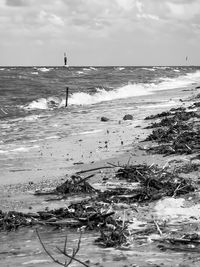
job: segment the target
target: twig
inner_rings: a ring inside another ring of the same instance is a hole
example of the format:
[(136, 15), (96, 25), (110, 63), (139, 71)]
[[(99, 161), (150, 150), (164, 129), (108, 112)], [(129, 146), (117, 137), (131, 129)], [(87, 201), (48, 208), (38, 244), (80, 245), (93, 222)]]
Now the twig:
[(129, 166), (131, 158), (131, 156), (130, 156), (127, 163), (127, 166)]
[(153, 221), (161, 237), (163, 234), (157, 222), (155, 220)]
[(105, 167), (101, 167), (90, 169), (77, 172), (76, 174), (80, 174), (92, 171), (100, 170), (100, 169), (113, 168), (110, 166), (103, 166)]
[(118, 161), (118, 165), (117, 165), (113, 163), (107, 162), (107, 164), (111, 165), (113, 167), (123, 167), (119, 165), (119, 163)]
[(94, 176), (94, 174), (93, 174), (91, 175), (90, 175), (82, 179), (75, 184), (77, 185), (81, 183), (84, 182), (90, 178)]
[(39, 240), (44, 250), (49, 257), (56, 263), (62, 266), (66, 267), (66, 264), (61, 262), (54, 258), (51, 254), (46, 248), (41, 238), (37, 229), (36, 228), (36, 233)]
[(175, 197), (176, 193), (179, 189), (181, 185), (180, 183), (175, 190), (172, 197)]
[[(86, 264), (80, 260), (75, 258), (76, 255), (80, 249), (81, 239), (81, 232), (80, 235), (78, 242), (77, 247), (75, 250), (73, 247), (73, 251), (71, 256), (66, 252), (66, 248), (65, 250), (62, 250), (58, 247), (56, 247), (59, 252), (65, 256), (71, 259), (70, 260), (69, 262), (71, 263), (73, 260), (78, 262), (87, 267), (88, 267), (90, 266)], [(66, 266), (67, 266), (70, 264), (68, 263)]]
[(58, 247), (56, 247), (57, 249), (60, 253), (68, 258), (70, 258), (69, 259), (68, 263), (65, 259), (65, 263), (63, 263), (61, 262), (51, 255), (51, 254), (46, 248), (41, 238), (37, 229), (36, 228), (36, 233), (39, 240), (44, 250), (49, 257), (56, 263), (60, 265), (65, 267), (69, 266), (72, 262), (73, 260), (80, 263), (86, 267), (88, 267), (90, 266), (86, 264), (80, 260), (75, 258), (76, 255), (80, 249), (81, 237), (81, 233), (78, 242), (76, 250), (74, 247), (73, 250), (72, 255), (69, 255), (67, 252), (67, 236), (66, 236), (63, 250)]

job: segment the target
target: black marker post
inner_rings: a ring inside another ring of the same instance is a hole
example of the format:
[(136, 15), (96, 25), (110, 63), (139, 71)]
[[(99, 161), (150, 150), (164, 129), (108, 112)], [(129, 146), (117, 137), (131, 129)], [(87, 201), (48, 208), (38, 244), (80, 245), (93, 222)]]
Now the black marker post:
[(67, 66), (67, 57), (65, 52), (64, 55), (64, 66)]
[(69, 91), (69, 87), (66, 87), (66, 102), (65, 107), (69, 106), (68, 105), (68, 99)]

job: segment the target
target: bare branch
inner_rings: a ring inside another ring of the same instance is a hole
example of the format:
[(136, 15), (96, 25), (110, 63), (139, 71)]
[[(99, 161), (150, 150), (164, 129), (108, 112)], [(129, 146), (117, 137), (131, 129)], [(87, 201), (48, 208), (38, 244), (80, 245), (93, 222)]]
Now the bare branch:
[(37, 229), (36, 228), (36, 233), (39, 240), (44, 250), (49, 257), (56, 263), (62, 266), (66, 267), (67, 266), (63, 263), (54, 258), (46, 248), (41, 238)]
[(110, 166), (104, 166), (102, 167), (101, 167), (90, 169), (77, 172), (77, 174), (80, 174), (92, 171), (100, 170), (100, 169), (113, 168)]
[(67, 236), (66, 236), (64, 244), (64, 246), (63, 250), (58, 247), (55, 248), (63, 255), (66, 256), (69, 260), (70, 261), (65, 260), (65, 263), (63, 263), (61, 262), (51, 255), (51, 254), (46, 248), (41, 238), (37, 229), (36, 228), (36, 233), (39, 240), (44, 250), (49, 257), (56, 263), (60, 265), (65, 267), (69, 266), (72, 262), (73, 260), (85, 266), (85, 267), (89, 267), (90, 266), (86, 264), (80, 260), (76, 258), (75, 257), (78, 252), (80, 249), (81, 238), (82, 234), (80, 232), (80, 235), (77, 246), (76, 248), (73, 248), (72, 253), (72, 255), (69, 255), (67, 252)]

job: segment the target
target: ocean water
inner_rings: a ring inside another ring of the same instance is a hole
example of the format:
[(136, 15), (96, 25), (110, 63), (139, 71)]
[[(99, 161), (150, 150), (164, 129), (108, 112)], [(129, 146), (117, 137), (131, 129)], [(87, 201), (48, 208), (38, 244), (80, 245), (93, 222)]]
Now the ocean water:
[[(70, 135), (79, 134), (86, 134), (93, 131), (101, 131), (100, 116), (108, 116), (113, 121), (119, 119), (125, 111), (139, 112), (139, 106), (154, 105), (165, 105), (164, 101), (160, 103), (155, 102), (154, 98), (158, 91), (184, 87), (200, 83), (200, 67), (194, 67), (190, 66), (182, 67), (157, 67), (152, 67), (43, 67), (0, 67), (0, 157), (14, 151), (18, 153), (26, 152), (30, 149), (36, 147), (42, 140), (59, 139), (65, 138)], [(69, 92), (68, 107), (65, 109), (66, 87), (69, 87)]]

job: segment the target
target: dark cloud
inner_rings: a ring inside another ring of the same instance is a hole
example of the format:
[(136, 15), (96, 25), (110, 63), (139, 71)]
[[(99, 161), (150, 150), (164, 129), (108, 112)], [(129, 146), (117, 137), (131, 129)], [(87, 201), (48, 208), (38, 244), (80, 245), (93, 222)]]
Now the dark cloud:
[(6, 0), (6, 5), (9, 6), (19, 7), (23, 6), (27, 6), (28, 4), (28, 0)]

